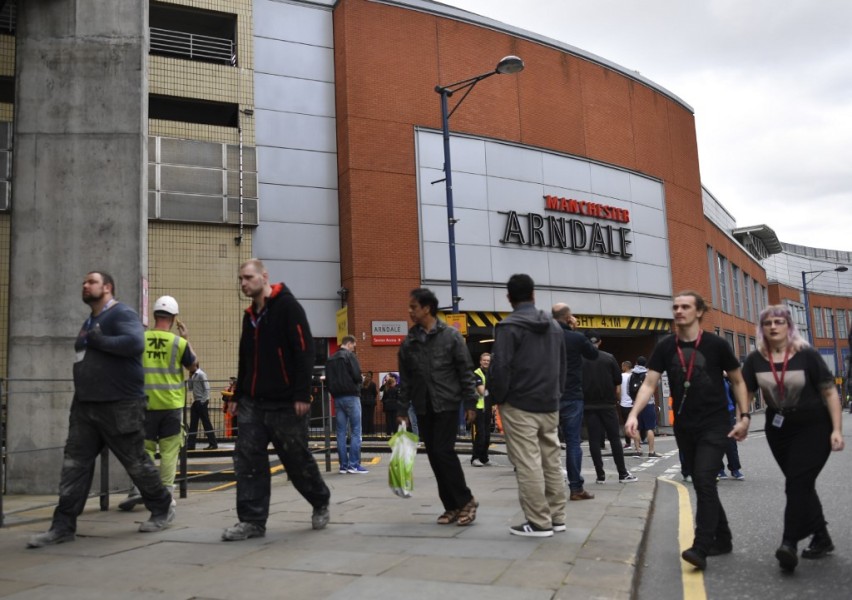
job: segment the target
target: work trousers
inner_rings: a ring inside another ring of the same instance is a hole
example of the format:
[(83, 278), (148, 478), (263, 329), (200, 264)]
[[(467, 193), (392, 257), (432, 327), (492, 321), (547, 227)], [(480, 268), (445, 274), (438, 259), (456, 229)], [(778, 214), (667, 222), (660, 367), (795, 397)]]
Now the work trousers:
[(294, 487), (315, 509), (329, 505), (330, 492), (321, 476), (318, 466), (308, 447), (308, 415), (297, 416), (292, 404), (276, 404), (266, 409), (261, 401), (244, 395), (238, 403), (240, 430), (234, 450), (234, 461), (237, 489), (237, 514), (241, 522), (249, 522), (265, 527), (268, 518), (271, 493), (271, 475), (267, 445), (271, 442)]
[(204, 402), (194, 401), (190, 408), (190, 421), (189, 432), (187, 442), (187, 448), (191, 450), (195, 449), (199, 421), (204, 428), (203, 432), (206, 436), (210, 445), (217, 445), (217, 437), (209, 417), (208, 407), (208, 403)]
[(65, 533), (75, 533), (77, 517), (83, 512), (94, 476), (95, 461), (104, 447), (108, 448), (125, 468), (133, 483), (139, 491), (146, 507), (153, 515), (160, 516), (168, 512), (171, 502), (171, 495), (161, 482), (157, 469), (144, 449), (144, 427), (146, 398), (113, 402), (82, 402), (75, 399), (71, 406), (68, 437), (66, 442), (60, 480), (59, 501), (53, 516), (52, 529)]
[(449, 511), (462, 509), (473, 497), (467, 485), (460, 461), (454, 447), (458, 433), (458, 413), (456, 409), (440, 412), (434, 412), (430, 402), (427, 402), (427, 413), (417, 415), (420, 439), (424, 444), (429, 461), (436, 480), (439, 496), (445, 510)]
[(624, 460), (624, 456), (619, 429), (619, 423), (615, 407), (599, 410), (585, 410), (585, 417), (589, 439), (589, 447), (598, 480), (604, 480), (606, 476), (603, 467), (601, 448), (604, 442), (604, 435), (611, 445), (612, 455), (619, 477), (622, 478), (628, 475)]
[(523, 410), (504, 402), (500, 406), (505, 434), (508, 456), (516, 471), (520, 504), (527, 520), (539, 528), (550, 529), (554, 523), (565, 523), (566, 492), (561, 467), (561, 457), (558, 437), (559, 411), (536, 413)]
[(787, 415), (780, 429), (771, 424), (776, 413), (770, 410), (766, 413), (766, 438), (774, 457), (785, 477), (785, 490), (787, 502), (785, 507), (783, 540), (794, 544), (826, 526), (821, 503), (816, 490), (816, 479), (831, 454), (830, 438), (832, 427), (829, 413), (824, 409), (807, 413)]
[(680, 427), (675, 425), (674, 431), (678, 448), (682, 454), (683, 468), (692, 476), (696, 497), (695, 532), (693, 546), (702, 551), (707, 552), (716, 540), (725, 543), (730, 541), (732, 536), (724, 509), (718, 495), (717, 478), (728, 443), (728, 433), (732, 430), (726, 418), (717, 422), (702, 423), (691, 427)]

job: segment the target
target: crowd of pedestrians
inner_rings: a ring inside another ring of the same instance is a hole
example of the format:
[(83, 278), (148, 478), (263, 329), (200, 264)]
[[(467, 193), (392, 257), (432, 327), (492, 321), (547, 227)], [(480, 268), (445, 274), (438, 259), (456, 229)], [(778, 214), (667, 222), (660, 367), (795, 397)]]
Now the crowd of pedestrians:
[[(785, 479), (786, 504), (780, 545), (774, 554), (782, 570), (790, 572), (798, 566), (798, 542), (809, 540), (800, 557), (816, 560), (835, 550), (816, 489), (816, 479), (832, 451), (842, 451), (841, 402), (831, 373), (818, 353), (801, 338), (787, 306), (770, 306), (761, 312), (757, 327), (757, 349), (741, 363), (726, 340), (700, 327), (709, 307), (696, 291), (681, 291), (673, 300), (674, 333), (660, 340), (648, 358), (619, 364), (596, 329), (581, 333), (567, 303), (556, 303), (548, 313), (535, 306), (535, 284), (530, 276), (516, 273), (507, 281), (507, 297), (513, 311), (495, 326), (492, 351), (481, 353), (476, 370), (462, 334), (438, 318), (438, 298), (429, 288), (411, 290), (407, 312), (413, 325), (399, 347), (397, 368), (376, 385), (372, 372), (362, 373), (353, 336), (347, 335), (325, 365), (325, 381), (334, 400), (340, 474), (368, 474), (361, 464), (362, 433), (375, 434), (375, 412), (380, 400), (388, 436), (398, 427), (413, 427), (424, 447), (444, 510), (435, 520), (438, 525), (472, 526), (480, 504), (467, 484), (456, 446), (460, 414), (473, 435), (472, 467), (490, 466), (490, 435), (497, 417), (516, 476), (523, 522), (509, 526), (509, 534), (544, 538), (566, 530), (568, 501), (594, 500), (582, 476), (581, 426), (585, 421), (597, 484), (608, 482), (601, 450), (608, 439), (620, 484), (638, 480), (626, 467), (625, 449), (641, 457), (643, 439), (655, 458), (656, 398), (663, 373), (667, 375), (682, 473), (694, 485), (696, 504), (694, 539), (681, 558), (698, 569), (706, 569), (708, 558), (733, 552), (734, 536), (716, 486), (721, 478), (744, 479), (736, 445), (749, 435), (751, 398), (759, 393), (766, 404), (766, 438)], [(152, 514), (138, 529), (142, 532), (159, 532), (175, 520), (174, 482), (178, 450), (183, 442), (182, 421), (186, 368), (192, 395), (189, 447), (195, 447), (199, 423), (212, 450), (219, 445), (208, 415), (209, 383), (191, 346), (174, 297), (163, 296), (154, 303), (154, 326), (145, 332), (136, 312), (115, 299), (116, 285), (110, 274), (94, 270), (83, 279), (82, 298), (91, 311), (75, 341), (74, 394), (60, 482), (60, 496), (49, 530), (28, 540), (33, 548), (73, 541), (94, 473), (94, 460), (108, 447), (125, 468), (135, 487), (119, 507), (127, 511), (142, 503)], [(271, 283), (263, 262), (253, 258), (239, 267), (240, 289), (251, 302), (243, 317), (237, 376), (229, 388), (225, 410), (240, 429), (234, 449), (237, 524), (223, 530), (221, 540), (230, 542), (265, 536), (271, 499), (268, 447), (271, 443), (293, 486), (312, 507), (311, 528), (322, 529), (329, 523), (331, 493), (307, 444), (316, 348), (304, 309), (284, 283)], [(566, 469), (562, 465), (559, 435), (564, 439)]]

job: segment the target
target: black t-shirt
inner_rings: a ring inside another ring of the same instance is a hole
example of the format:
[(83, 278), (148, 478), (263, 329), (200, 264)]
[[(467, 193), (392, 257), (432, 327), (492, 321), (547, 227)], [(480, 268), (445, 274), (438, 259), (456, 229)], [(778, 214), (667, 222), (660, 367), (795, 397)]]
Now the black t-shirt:
[[(760, 389), (768, 407), (774, 411), (790, 412), (823, 409), (825, 408), (820, 389), (824, 385), (833, 385), (834, 378), (819, 353), (812, 348), (806, 347), (789, 358), (786, 372), (783, 381), (784, 385), (783, 404), (779, 404), (780, 396), (777, 383), (766, 358), (756, 351), (749, 354), (743, 368), (743, 376), (750, 393)], [(783, 369), (783, 362), (775, 362), (775, 368), (780, 379)]]
[[(646, 367), (659, 373), (667, 372), (673, 401), (673, 409), (675, 416), (675, 424), (679, 426), (703, 426), (710, 422), (729, 423), (728, 400), (723, 381), (723, 371), (733, 371), (741, 367), (731, 347), (722, 337), (703, 331), (696, 351), (696, 342), (679, 342), (683, 356), (683, 366), (677, 351), (677, 338), (673, 335), (666, 337), (657, 344)], [(685, 403), (681, 406), (684, 397), (686, 373), (695, 352), (695, 358)]]

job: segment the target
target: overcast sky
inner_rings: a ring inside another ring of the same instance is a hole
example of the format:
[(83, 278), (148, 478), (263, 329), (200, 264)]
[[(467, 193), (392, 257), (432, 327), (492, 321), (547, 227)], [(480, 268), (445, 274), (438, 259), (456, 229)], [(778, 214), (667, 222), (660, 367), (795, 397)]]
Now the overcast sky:
[[(681, 98), (695, 110), (702, 184), (733, 214), (739, 227), (763, 223), (772, 227), (783, 242), (852, 251), (852, 10), (851, 0), (440, 0), (452, 5), (577, 47), (637, 72)], [(481, 66), (472, 65), (473, 73), (481, 71)]]

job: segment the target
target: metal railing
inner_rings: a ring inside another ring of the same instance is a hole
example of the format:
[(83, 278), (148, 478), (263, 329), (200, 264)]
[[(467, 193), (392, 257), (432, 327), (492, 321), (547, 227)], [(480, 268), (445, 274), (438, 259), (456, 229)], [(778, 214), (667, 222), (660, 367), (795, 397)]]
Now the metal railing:
[(236, 46), (234, 41), (229, 39), (151, 27), (150, 32), (150, 53), (171, 56), (209, 62), (236, 65)]

